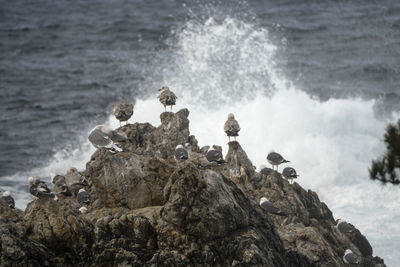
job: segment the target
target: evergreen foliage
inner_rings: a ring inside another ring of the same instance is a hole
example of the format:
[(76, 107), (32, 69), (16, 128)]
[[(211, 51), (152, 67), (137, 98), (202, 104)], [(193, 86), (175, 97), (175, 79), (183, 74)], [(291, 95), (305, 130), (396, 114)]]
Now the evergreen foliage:
[(395, 124), (389, 124), (386, 130), (384, 137), (384, 141), (386, 145), (387, 150), (381, 159), (373, 160), (371, 167), (369, 170), (370, 176), (371, 179), (380, 181), (384, 183), (400, 184), (400, 120)]

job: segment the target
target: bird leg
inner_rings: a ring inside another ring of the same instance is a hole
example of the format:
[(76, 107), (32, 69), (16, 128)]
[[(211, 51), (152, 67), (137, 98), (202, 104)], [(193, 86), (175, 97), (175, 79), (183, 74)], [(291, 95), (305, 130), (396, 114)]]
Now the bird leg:
[(167, 111), (166, 106), (167, 105), (164, 105), (165, 111), (166, 112)]

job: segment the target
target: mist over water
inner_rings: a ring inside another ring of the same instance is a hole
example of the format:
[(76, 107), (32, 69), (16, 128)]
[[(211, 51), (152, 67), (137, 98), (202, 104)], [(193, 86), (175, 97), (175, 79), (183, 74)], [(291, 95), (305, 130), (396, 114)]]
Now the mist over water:
[[(144, 67), (147, 75), (139, 84), (141, 91), (148, 91), (141, 96), (135, 97), (135, 112), (130, 122), (149, 122), (156, 126), (160, 123), (159, 115), (165, 110), (157, 99), (157, 88), (166, 84), (179, 96), (174, 111), (184, 108), (190, 109), (190, 132), (196, 136), (200, 146), (217, 144), (222, 146), (226, 155), (228, 139), (222, 129), (229, 113), (234, 113), (242, 129), (238, 140), (255, 166), (266, 163), (265, 157), (269, 151), (275, 150), (291, 161), (290, 166), (294, 167), (300, 176), (296, 181), (303, 187), (317, 192), (321, 200), (327, 203), (336, 218), (341, 218), (354, 224), (369, 239), (376, 255), (382, 256), (389, 267), (400, 261), (400, 254), (396, 252), (400, 241), (400, 202), (400, 189), (389, 186), (383, 187), (368, 180), (368, 169), (370, 162), (384, 151), (382, 137), (387, 123), (400, 117), (396, 112), (384, 120), (378, 119), (374, 111), (376, 101), (353, 97), (340, 99), (330, 98), (323, 102), (311, 96), (296, 85), (278, 65), (282, 50), (271, 38), (269, 30), (253, 21), (248, 21), (232, 16), (218, 17), (210, 16), (188, 20), (179, 27), (173, 28), (164, 42), (168, 49), (156, 53)], [(95, 149), (86, 141), (90, 127), (80, 136), (79, 147), (57, 151), (48, 165), (7, 177), (5, 181), (28, 175), (46, 176), (51, 172), (64, 173), (72, 166), (82, 170)], [(24, 209), (30, 198), (23, 184), (16, 196), (18, 207)], [(110, 110), (104, 124), (114, 128), (120, 126)], [(11, 185), (4, 182), (2, 188), (9, 189)]]

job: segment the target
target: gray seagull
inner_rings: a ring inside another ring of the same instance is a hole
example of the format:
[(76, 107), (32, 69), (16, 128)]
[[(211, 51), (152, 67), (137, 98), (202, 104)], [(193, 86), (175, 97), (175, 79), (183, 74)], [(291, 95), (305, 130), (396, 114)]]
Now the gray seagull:
[(94, 128), (93, 128), (89, 134), (88, 139), (91, 142), (94, 147), (99, 148), (104, 148), (108, 150), (112, 153), (121, 152), (123, 151), (122, 145), (113, 143), (117, 141), (118, 137), (121, 137), (122, 133), (116, 133), (116, 131), (112, 131), (107, 127), (103, 125), (98, 125)]
[(187, 160), (188, 158), (188, 153), (186, 149), (181, 145), (178, 145), (175, 150), (174, 154), (175, 160), (179, 161), (180, 160)]
[(346, 249), (345, 253), (343, 257), (343, 261), (347, 264), (360, 264), (361, 262), (360, 258), (354, 253), (349, 249)]
[(77, 195), (77, 202), (82, 206), (86, 205), (86, 206), (90, 204), (92, 199), (91, 195), (82, 188), (83, 189), (80, 189)]
[(337, 220), (336, 221), (336, 228), (342, 233), (349, 233), (353, 232), (353, 228), (346, 222), (340, 219), (339, 219)]
[(10, 191), (5, 191), (2, 195), (2, 199), (6, 202), (11, 209), (14, 209), (15, 207), (15, 201), (11, 195)]
[(224, 131), (227, 135), (230, 142), (230, 137), (234, 137), (234, 140), (236, 140), (236, 136), (239, 136), (240, 127), (237, 121), (238, 120), (235, 120), (234, 114), (230, 113), (229, 115), (228, 113), (228, 118), (224, 125)]
[(261, 197), (260, 201), (260, 205), (263, 209), (264, 210), (269, 213), (281, 216), (286, 216), (286, 214), (282, 211), (273, 203), (269, 201), (268, 200), (266, 197)]
[(291, 162), (287, 160), (286, 160), (278, 153), (274, 152), (270, 152), (267, 156), (267, 160), (272, 166), (274, 170), (274, 166), (276, 166), (277, 168), (276, 170), (278, 170), (278, 166), (279, 165), (283, 163)]
[(47, 186), (47, 185), (45, 182), (41, 181), (39, 177), (37, 176), (33, 177), (29, 177), (28, 179), (30, 186), (29, 192), (35, 197), (40, 199), (45, 198), (54, 198), (55, 196)]
[(176, 100), (177, 98), (175, 94), (171, 91), (169, 89), (167, 86), (163, 86), (162, 88), (157, 91), (161, 91), (160, 95), (158, 97), (160, 102), (164, 105), (165, 111), (167, 111), (166, 108), (166, 106), (170, 106), (172, 113), (172, 106), (176, 104)]
[(282, 174), (286, 179), (291, 180), (292, 184), (293, 183), (293, 179), (296, 179), (299, 175), (298, 176), (294, 168), (290, 167), (285, 167), (282, 172)]
[(120, 101), (115, 107), (113, 111), (116, 118), (116, 119), (120, 121), (120, 128), (121, 126), (121, 122), (124, 121), (125, 121), (127, 125), (127, 121), (130, 119), (133, 114), (133, 108), (134, 108), (133, 104), (125, 101)]
[(206, 159), (210, 162), (215, 162), (219, 165), (220, 165), (226, 162), (225, 161), (223, 158), (221, 153), (213, 148), (210, 148), (206, 154)]

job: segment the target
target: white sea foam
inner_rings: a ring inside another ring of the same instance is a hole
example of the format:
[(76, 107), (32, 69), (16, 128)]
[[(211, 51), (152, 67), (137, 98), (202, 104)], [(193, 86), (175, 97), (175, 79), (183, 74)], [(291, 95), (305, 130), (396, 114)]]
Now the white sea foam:
[[(190, 110), (190, 130), (197, 138), (200, 146), (216, 144), (223, 145), (225, 154), (227, 150), (227, 138), (223, 131), (223, 125), (229, 113), (234, 113), (242, 128), (238, 139), (255, 166), (266, 164), (265, 155), (272, 149), (279, 152), (291, 161), (290, 166), (294, 167), (301, 176), (297, 180), (303, 187), (317, 192), (321, 200), (326, 202), (333, 212), (335, 218), (341, 218), (352, 223), (362, 231), (370, 241), (374, 249), (374, 254), (383, 257), (390, 267), (400, 260), (400, 254), (396, 253), (400, 238), (400, 229), (397, 223), (400, 218), (400, 189), (390, 186), (382, 187), (368, 179), (368, 169), (370, 162), (384, 151), (382, 138), (387, 121), (377, 120), (372, 109), (374, 102), (355, 98), (349, 99), (330, 99), (324, 102), (320, 102), (298, 89), (276, 68), (275, 57), (279, 50), (270, 40), (268, 30), (233, 18), (227, 18), (218, 22), (212, 18), (202, 21), (190, 21), (181, 29), (176, 31), (166, 43), (172, 47), (162, 62), (147, 67), (156, 73), (162, 73), (162, 78), (157, 81), (151, 80), (152, 74), (143, 84), (143, 88), (154, 88), (154, 84), (167, 85), (179, 96), (175, 110), (185, 107)], [(72, 165), (82, 169), (94, 149), (84, 140), (84, 149), (71, 154), (66, 158), (60, 155), (47, 167), (36, 171), (39, 173), (64, 172)], [(156, 98), (156, 91), (151, 99), (137, 99), (135, 107), (135, 113), (130, 122), (149, 122), (156, 126), (160, 124), (159, 115), (164, 109)], [(105, 124), (115, 129), (120, 123), (110, 115)]]

